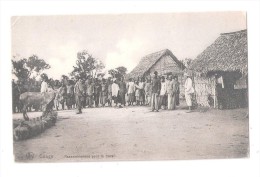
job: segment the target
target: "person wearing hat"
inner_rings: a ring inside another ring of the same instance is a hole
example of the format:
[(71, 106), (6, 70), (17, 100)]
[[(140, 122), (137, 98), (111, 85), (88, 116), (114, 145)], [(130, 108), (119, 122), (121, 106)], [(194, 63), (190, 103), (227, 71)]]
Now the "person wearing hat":
[(153, 77), (151, 85), (152, 85), (151, 105), (152, 111), (156, 110), (156, 112), (159, 112), (159, 96), (161, 88), (160, 79), (158, 77), (158, 73), (156, 70), (154, 73), (154, 77)]
[(82, 100), (84, 97), (83, 98), (84, 94), (84, 88), (81, 78), (78, 76), (75, 77), (77, 81), (74, 87), (75, 98), (76, 102), (77, 110), (76, 114), (81, 114), (82, 112)]
[(41, 93), (49, 92), (48, 91), (48, 85), (47, 80), (48, 82), (48, 77), (44, 72), (41, 76), (42, 80), (41, 87)]
[(193, 85), (191, 77), (191, 75), (187, 73), (184, 74), (185, 82), (185, 97), (188, 108), (189, 106), (189, 111), (187, 112), (191, 112), (192, 108), (192, 98), (194, 91)]

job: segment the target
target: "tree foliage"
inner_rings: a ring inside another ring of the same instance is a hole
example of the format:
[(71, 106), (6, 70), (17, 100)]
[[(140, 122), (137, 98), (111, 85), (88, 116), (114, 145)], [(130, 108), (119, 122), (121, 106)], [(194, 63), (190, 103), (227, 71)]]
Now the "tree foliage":
[(45, 70), (50, 68), (50, 65), (45, 62), (44, 59), (40, 59), (37, 55), (33, 55), (28, 58), (29, 59), (24, 58), (19, 60), (12, 59), (12, 63), (13, 67), (12, 71), (14, 75), (19, 79), (17, 80), (25, 81), (30, 79), (31, 78), (35, 78)]
[(110, 69), (108, 72), (113, 78), (120, 78), (125, 76), (127, 71), (127, 68), (123, 66), (119, 66), (121, 67), (118, 67), (114, 69)]
[(182, 60), (181, 61), (187, 69), (188, 67), (189, 69), (190, 63), (191, 65), (192, 59), (191, 58), (184, 58), (186, 59)]
[(105, 65), (99, 60), (95, 58), (85, 50), (82, 51), (77, 53), (77, 55), (76, 66), (73, 66), (73, 71), (69, 74), (72, 76), (78, 75), (83, 78), (85, 78), (89, 76), (96, 77), (97, 77), (97, 74), (102, 71), (105, 67)]

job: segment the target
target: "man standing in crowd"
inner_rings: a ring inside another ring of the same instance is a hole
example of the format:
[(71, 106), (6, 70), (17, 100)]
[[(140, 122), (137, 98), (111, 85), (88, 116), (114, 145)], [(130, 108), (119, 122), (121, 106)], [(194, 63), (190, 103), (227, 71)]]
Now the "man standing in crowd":
[(84, 94), (84, 89), (82, 81), (80, 77), (78, 76), (76, 76), (76, 79), (77, 81), (74, 87), (74, 90), (76, 102), (77, 110), (76, 114), (81, 114), (82, 112), (82, 100), (84, 97), (83, 98)]
[(170, 74), (169, 79), (167, 86), (168, 103), (168, 109), (171, 110), (175, 109), (175, 103), (176, 105), (175, 100), (176, 86), (175, 79), (174, 81), (172, 74), (171, 76)]
[(101, 90), (101, 86), (99, 82), (98, 78), (95, 78), (95, 82), (94, 93), (94, 97), (95, 107), (98, 107), (99, 105), (99, 98)]
[(189, 111), (187, 112), (191, 112), (192, 108), (192, 98), (194, 91), (193, 85), (192, 82), (191, 75), (190, 75), (186, 73), (185, 72), (184, 76), (186, 80), (185, 81), (185, 97), (188, 108), (189, 106)]
[(176, 93), (175, 97), (176, 101), (176, 106), (179, 106), (179, 100), (180, 88), (180, 84), (178, 80), (178, 76), (174, 76), (174, 79), (176, 83)]
[(128, 84), (127, 89), (128, 87), (128, 93), (127, 91), (129, 101), (128, 105), (133, 105), (135, 94), (135, 83), (134, 83), (132, 78), (130, 78)]
[(66, 109), (65, 108), (65, 103), (66, 99), (67, 89), (64, 83), (65, 82), (61, 82), (61, 87), (59, 89), (59, 94), (58, 92), (59, 98), (58, 99), (62, 106), (62, 110)]
[(158, 77), (158, 72), (156, 71), (155, 70), (154, 75), (151, 85), (152, 83), (152, 92), (151, 105), (152, 111), (156, 110), (156, 112), (159, 112), (159, 108), (158, 101), (161, 87), (160, 80)]
[(19, 104), (20, 100), (19, 99), (21, 92), (18, 82), (17, 84), (13, 79), (12, 84), (12, 92), (13, 96), (12, 94), (13, 102), (12, 101), (13, 105), (13, 113), (14, 113), (16, 112), (16, 108), (17, 108), (17, 112), (19, 112), (20, 110), (20, 102)]
[[(119, 87), (117, 83), (116, 84), (116, 79), (113, 79), (112, 90), (112, 97), (114, 101), (114, 103), (117, 105), (115, 105), (116, 107), (119, 102), (120, 102), (118, 94), (119, 94)], [(121, 105), (118, 106), (121, 107)]]
[(48, 85), (47, 80), (48, 82), (48, 77), (44, 72), (41, 76), (42, 80), (41, 87), (41, 93), (49, 92), (48, 91)]
[(125, 102), (126, 86), (126, 85), (124, 81), (124, 80), (123, 76), (122, 78), (119, 78), (118, 87), (119, 85), (119, 95), (121, 103), (121, 104), (125, 106), (126, 103)]
[(94, 86), (94, 79), (90, 78), (87, 79), (86, 90), (86, 105), (90, 108), (94, 107), (93, 106), (93, 102)]
[(72, 109), (72, 105), (74, 104), (74, 87), (72, 81), (73, 80), (68, 80), (67, 91), (67, 96), (66, 103), (67, 107), (69, 110)]
[(101, 86), (100, 99), (100, 103), (102, 107), (105, 107), (105, 105), (107, 101), (107, 85), (105, 79), (103, 78), (101, 82)]
[(145, 78), (141, 77), (140, 81), (137, 86), (136, 86), (139, 91), (139, 101), (140, 105), (144, 105), (145, 99), (145, 95), (144, 90), (145, 84), (144, 79)]
[(151, 82), (150, 78), (147, 78), (145, 85), (145, 90), (144, 88), (145, 96), (145, 105), (150, 105), (151, 95)]
[(159, 108), (164, 109), (166, 109), (167, 105), (166, 104), (167, 95), (166, 97), (166, 85), (165, 78), (163, 75), (161, 79), (161, 84), (160, 97), (160, 101)]
[(107, 80), (108, 84), (108, 106), (111, 107), (112, 105), (112, 83), (111, 78), (108, 78), (108, 82)]

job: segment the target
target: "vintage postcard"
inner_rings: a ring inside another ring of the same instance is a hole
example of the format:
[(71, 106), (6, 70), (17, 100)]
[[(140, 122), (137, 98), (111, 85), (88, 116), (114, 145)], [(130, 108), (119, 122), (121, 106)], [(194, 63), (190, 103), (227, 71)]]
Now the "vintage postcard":
[(11, 20), (12, 50), (12, 77), (13, 145), (15, 162), (77, 162), (100, 161), (132, 161), (169, 160), (224, 159), (249, 158), (249, 139), (248, 84), (248, 60), (247, 19), (246, 12), (231, 12), (164, 13), (91, 15), (36, 16), (13, 16)]

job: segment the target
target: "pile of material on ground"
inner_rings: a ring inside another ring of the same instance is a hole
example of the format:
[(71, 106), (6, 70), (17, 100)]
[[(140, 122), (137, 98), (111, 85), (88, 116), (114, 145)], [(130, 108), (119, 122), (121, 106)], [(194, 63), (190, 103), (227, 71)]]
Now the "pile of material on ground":
[(52, 111), (44, 117), (39, 117), (28, 120), (20, 120), (22, 119), (13, 120), (13, 134), (14, 140), (22, 140), (27, 139), (31, 137), (35, 136), (43, 132), (50, 127), (55, 125), (57, 118), (57, 112)]

